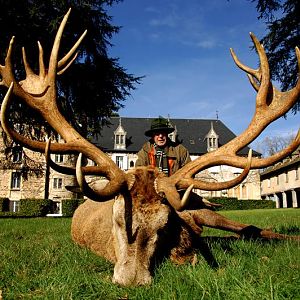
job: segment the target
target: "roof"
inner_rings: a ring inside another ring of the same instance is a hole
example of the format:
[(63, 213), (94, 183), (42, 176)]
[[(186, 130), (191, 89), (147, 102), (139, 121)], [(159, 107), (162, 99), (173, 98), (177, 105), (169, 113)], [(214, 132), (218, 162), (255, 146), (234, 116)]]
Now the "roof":
[[(207, 152), (207, 143), (206, 136), (211, 129), (211, 123), (213, 126), (214, 130), (219, 137), (219, 146), (223, 145), (234, 138), (236, 135), (218, 119), (171, 119), (170, 122), (174, 128), (176, 126), (178, 141), (181, 143), (187, 148), (191, 155), (201, 155)], [(148, 139), (143, 133), (150, 128), (153, 118), (139, 118), (121, 117), (121, 122), (122, 126), (127, 133), (126, 140), (126, 150), (114, 150), (114, 132), (120, 124), (120, 117), (112, 117), (109, 121), (109, 125), (103, 127), (100, 134), (95, 137), (92, 142), (102, 149), (103, 151), (110, 152), (128, 152), (135, 153), (139, 151), (143, 145)], [(247, 146), (238, 154), (243, 155), (248, 155), (249, 148)], [(253, 150), (253, 156), (258, 156), (261, 154)]]
[(260, 174), (262, 178), (268, 178), (268, 176), (275, 174), (283, 173), (286, 170), (288, 170), (294, 167), (299, 166), (300, 162), (300, 145), (290, 156), (285, 158), (281, 161), (270, 167), (266, 169)]

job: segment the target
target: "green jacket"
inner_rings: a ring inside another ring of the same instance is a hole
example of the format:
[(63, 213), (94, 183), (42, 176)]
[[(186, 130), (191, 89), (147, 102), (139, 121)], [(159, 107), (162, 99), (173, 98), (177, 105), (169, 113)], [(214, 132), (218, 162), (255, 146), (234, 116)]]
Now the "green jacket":
[[(168, 144), (166, 150), (169, 168), (171, 176), (179, 169), (191, 161), (191, 159), (188, 150), (181, 144), (175, 143), (169, 140), (168, 139)], [(150, 165), (155, 166), (155, 148), (151, 140), (144, 144), (142, 148), (138, 153), (138, 158), (136, 162), (135, 166), (146, 166)]]

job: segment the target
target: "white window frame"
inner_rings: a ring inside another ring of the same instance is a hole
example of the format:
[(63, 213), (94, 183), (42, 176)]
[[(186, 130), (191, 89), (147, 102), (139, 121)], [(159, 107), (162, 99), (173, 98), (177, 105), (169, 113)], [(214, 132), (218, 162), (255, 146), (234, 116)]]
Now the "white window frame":
[(20, 190), (21, 184), (21, 173), (17, 171), (13, 171), (11, 174), (11, 186), (10, 184), (11, 190)]
[(57, 163), (63, 163), (64, 162), (64, 158), (62, 154), (55, 154), (54, 157), (54, 161)]
[(60, 190), (63, 188), (63, 179), (60, 177), (56, 177), (54, 178), (53, 179), (53, 189)]
[(124, 145), (125, 143), (125, 136), (126, 135), (122, 134), (119, 133), (115, 135), (115, 144), (118, 145)]
[(12, 201), (12, 212), (18, 212), (20, 209), (20, 201)]
[(124, 163), (124, 157), (122, 156), (117, 155), (116, 158), (116, 162), (117, 166), (121, 169), (123, 169)]
[(12, 161), (13, 163), (17, 163), (22, 161), (23, 153), (23, 151), (21, 147), (19, 150), (15, 150), (18, 148), (16, 148), (11, 151), (13, 151), (12, 154)]

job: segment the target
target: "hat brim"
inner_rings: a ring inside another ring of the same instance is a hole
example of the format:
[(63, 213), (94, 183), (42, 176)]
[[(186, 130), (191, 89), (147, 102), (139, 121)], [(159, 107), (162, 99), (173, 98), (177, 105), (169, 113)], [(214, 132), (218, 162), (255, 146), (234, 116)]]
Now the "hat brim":
[(151, 136), (156, 132), (166, 132), (168, 134), (173, 132), (174, 130), (174, 128), (170, 128), (162, 127), (163, 128), (158, 128), (152, 129), (145, 131), (145, 135), (149, 137), (153, 137)]

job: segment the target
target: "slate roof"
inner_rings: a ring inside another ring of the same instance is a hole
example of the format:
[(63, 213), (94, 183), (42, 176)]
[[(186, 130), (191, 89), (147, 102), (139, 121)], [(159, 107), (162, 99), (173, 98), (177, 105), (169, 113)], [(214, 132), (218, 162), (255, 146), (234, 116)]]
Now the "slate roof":
[[(225, 144), (236, 136), (229, 128), (224, 125), (222, 121), (215, 119), (170, 119), (172, 126), (176, 126), (178, 139), (189, 151), (191, 155), (200, 155), (207, 152), (207, 145), (206, 136), (211, 128), (211, 122), (213, 125), (214, 130), (219, 137), (219, 146)], [(139, 151), (143, 145), (148, 139), (143, 133), (150, 128), (153, 118), (139, 118), (121, 117), (121, 122), (122, 126), (127, 133), (126, 140), (126, 150), (114, 150), (114, 132), (119, 125), (120, 117), (112, 117), (110, 120), (110, 125), (104, 127), (99, 135), (91, 141), (106, 152), (126, 152), (135, 153)], [(247, 146), (238, 154), (243, 155), (248, 155), (249, 148)], [(258, 156), (261, 154), (253, 150), (253, 156)]]

